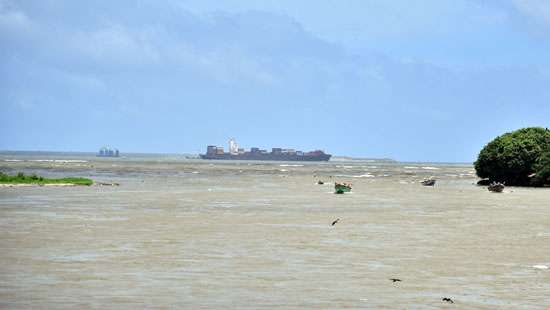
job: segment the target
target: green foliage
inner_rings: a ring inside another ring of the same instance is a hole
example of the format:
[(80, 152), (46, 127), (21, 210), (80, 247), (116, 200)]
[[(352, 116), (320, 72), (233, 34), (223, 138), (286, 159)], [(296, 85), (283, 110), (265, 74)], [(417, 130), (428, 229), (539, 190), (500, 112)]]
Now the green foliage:
[(88, 186), (93, 184), (93, 181), (91, 179), (70, 177), (66, 178), (52, 179), (45, 178), (41, 176), (38, 176), (35, 174), (28, 176), (21, 172), (19, 172), (14, 176), (3, 173), (0, 172), (0, 183), (7, 184), (37, 184), (41, 185), (48, 184), (67, 184), (84, 185)]
[(550, 148), (546, 150), (545, 150), (541, 157), (539, 159), (535, 167), (536, 171), (535, 181), (535, 185), (540, 186), (542, 186), (546, 184), (550, 184)]
[[(476, 174), (482, 178), (488, 178), (492, 181), (504, 182), (508, 185), (527, 186), (539, 186), (544, 185), (538, 177), (538, 172), (544, 173), (545, 169), (549, 169), (547, 161), (543, 161), (543, 154), (550, 150), (550, 130), (538, 127), (532, 127), (518, 130), (497, 137), (482, 149), (475, 164)], [(537, 173), (537, 178), (530, 177), (533, 173)]]

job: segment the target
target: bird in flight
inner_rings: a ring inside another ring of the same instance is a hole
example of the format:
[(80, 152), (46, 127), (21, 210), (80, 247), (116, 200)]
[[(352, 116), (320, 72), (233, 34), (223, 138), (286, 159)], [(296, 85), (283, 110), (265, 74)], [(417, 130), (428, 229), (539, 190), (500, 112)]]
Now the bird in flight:
[(333, 226), (337, 223), (338, 223), (340, 219), (339, 218), (335, 220), (331, 223), (331, 226)]
[(403, 280), (396, 278), (391, 278), (388, 280), (390, 280), (395, 283), (396, 282), (400, 282)]
[(454, 301), (450, 298), (444, 297), (446, 298), (442, 298), (442, 302), (443, 301), (450, 303), (454, 303)]

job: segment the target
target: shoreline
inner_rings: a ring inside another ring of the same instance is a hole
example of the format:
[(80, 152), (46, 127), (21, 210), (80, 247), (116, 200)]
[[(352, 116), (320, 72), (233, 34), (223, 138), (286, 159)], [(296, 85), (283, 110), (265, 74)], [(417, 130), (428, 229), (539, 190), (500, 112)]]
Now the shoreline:
[(12, 184), (8, 183), (0, 183), (0, 188), (7, 187), (42, 187), (46, 186), (51, 187), (59, 187), (80, 186), (87, 186), (89, 185), (84, 185), (69, 183), (55, 183), (47, 184), (27, 183), (16, 183)]
[(0, 188), (12, 188), (17, 187), (15, 188), (24, 187), (74, 187), (79, 186), (83, 187), (98, 186), (118, 186), (121, 184), (117, 183), (111, 183), (99, 182), (95, 183), (95, 181), (93, 184), (89, 185), (82, 184), (66, 183), (52, 183), (48, 184), (28, 183), (0, 183)]

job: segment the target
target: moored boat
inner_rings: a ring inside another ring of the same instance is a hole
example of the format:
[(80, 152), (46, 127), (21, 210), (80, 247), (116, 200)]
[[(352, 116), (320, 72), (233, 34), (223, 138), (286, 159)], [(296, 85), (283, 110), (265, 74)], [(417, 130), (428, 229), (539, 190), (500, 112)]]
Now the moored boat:
[(498, 182), (493, 182), (488, 186), (488, 190), (492, 192), (498, 192), (498, 193), (502, 192), (505, 187), (506, 186), (502, 183)]
[(436, 181), (437, 180), (433, 178), (429, 178), (427, 179), (426, 179), (420, 182), (422, 185), (427, 186), (434, 186)]
[(338, 194), (342, 194), (346, 192), (350, 192), (352, 187), (351, 184), (347, 183), (340, 183), (336, 182), (335, 185), (335, 193)]

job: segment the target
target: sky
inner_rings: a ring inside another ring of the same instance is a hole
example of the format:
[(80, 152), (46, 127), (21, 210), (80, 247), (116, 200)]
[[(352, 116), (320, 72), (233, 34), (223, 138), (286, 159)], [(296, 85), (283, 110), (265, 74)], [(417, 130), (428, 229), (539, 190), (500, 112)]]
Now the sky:
[(187, 0), (52, 1), (0, 0), (0, 150), (96, 151), (104, 145), (120, 148), (121, 152), (193, 153), (204, 152), (208, 144), (226, 146), (228, 138), (235, 137), (242, 147), (320, 149), (335, 155), (361, 157), (382, 157), (405, 161), (473, 162), (482, 147), (496, 136), (522, 127), (537, 126), (550, 127), (550, 0), (396, 0), (256, 1), (232, 0), (221, 1)]

